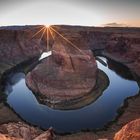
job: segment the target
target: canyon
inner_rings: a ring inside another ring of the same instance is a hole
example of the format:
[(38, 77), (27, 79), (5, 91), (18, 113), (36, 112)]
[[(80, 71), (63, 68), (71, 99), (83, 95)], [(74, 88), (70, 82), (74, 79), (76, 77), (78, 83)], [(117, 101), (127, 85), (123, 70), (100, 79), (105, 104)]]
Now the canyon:
[[(61, 34), (71, 42), (85, 54), (82, 54), (77, 50), (60, 38), (61, 38), (58, 34), (54, 34), (54, 39), (50, 37), (49, 44), (52, 48), (52, 55), (47, 59), (43, 59), (40, 64), (34, 65), (32, 71), (27, 73), (26, 80), (27, 86), (36, 93), (39, 93), (38, 97), (40, 102), (46, 104), (46, 100), (50, 102), (65, 102), (82, 97), (96, 87), (97, 76), (99, 72), (95, 60), (96, 56), (103, 56), (113, 60), (122, 64), (129, 68), (129, 69), (136, 81), (140, 84), (140, 28), (114, 28), (108, 27), (104, 28), (98, 27), (66, 26), (62, 25), (52, 25), (51, 27)], [(1, 78), (0, 90), (1, 96), (0, 103), (3, 108), (3, 101), (5, 98), (3, 91), (5, 75), (16, 67), (30, 62), (32, 64), (39, 58), (42, 53), (48, 51), (47, 44), (48, 40), (44, 35), (40, 40), (41, 32), (34, 37), (33, 36), (42, 26), (15, 26), (11, 27), (0, 27), (0, 80)], [(18, 123), (18, 121), (23, 122), (19, 119), (16, 123), (14, 123), (16, 116), (13, 111), (3, 111), (6, 109), (1, 109), (2, 114), (13, 114), (13, 119), (6, 120), (5, 124), (1, 124), (0, 131), (0, 139), (25, 139), (29, 140), (33, 139), (37, 140), (45, 138), (48, 139), (72, 140), (85, 139), (94, 140), (102, 138), (107, 139), (116, 139), (114, 140), (122, 139), (120, 135), (126, 135), (121, 133), (121, 128), (128, 123), (140, 117), (139, 106), (140, 99), (139, 94), (137, 96), (127, 99), (125, 108), (123, 109), (123, 113), (112, 123), (108, 126), (107, 130), (102, 130), (95, 132), (81, 132), (74, 134), (61, 136), (53, 133), (52, 128), (46, 132), (37, 128), (35, 128), (23, 123)], [(11, 131), (15, 132), (18, 128), (21, 132), (17, 132), (16, 136), (13, 132), (11, 135)], [(140, 121), (134, 121), (139, 128), (140, 125)], [(35, 133), (30, 129), (34, 129)], [(26, 132), (25, 136), (23, 132)], [(138, 133), (140, 133), (138, 128)], [(9, 108), (5, 108), (9, 110)], [(120, 130), (120, 132), (116, 132)]]

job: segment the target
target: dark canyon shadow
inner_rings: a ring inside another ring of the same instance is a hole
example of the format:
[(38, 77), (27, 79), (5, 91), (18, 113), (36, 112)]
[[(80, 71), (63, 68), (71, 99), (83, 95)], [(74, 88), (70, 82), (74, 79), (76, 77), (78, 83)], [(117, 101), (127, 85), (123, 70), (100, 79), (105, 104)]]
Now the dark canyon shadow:
[(135, 81), (135, 80), (130, 70), (129, 69), (129, 68), (122, 64), (114, 61), (110, 59), (107, 59), (107, 64), (109, 68), (110, 69), (114, 71), (115, 73), (116, 71), (116, 75), (117, 74), (123, 78), (127, 80), (130, 80)]

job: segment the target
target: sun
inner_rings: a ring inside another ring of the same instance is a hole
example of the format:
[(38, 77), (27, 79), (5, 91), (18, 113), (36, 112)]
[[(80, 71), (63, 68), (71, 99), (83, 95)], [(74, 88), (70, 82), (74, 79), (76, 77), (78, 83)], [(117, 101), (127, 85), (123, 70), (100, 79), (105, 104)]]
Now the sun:
[(51, 26), (48, 24), (43, 25), (47, 28), (49, 28)]

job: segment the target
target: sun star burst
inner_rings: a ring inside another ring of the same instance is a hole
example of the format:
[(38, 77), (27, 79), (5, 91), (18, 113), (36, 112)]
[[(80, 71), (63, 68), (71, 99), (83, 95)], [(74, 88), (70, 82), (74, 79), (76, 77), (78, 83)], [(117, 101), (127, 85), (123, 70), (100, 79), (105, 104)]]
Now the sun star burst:
[(32, 37), (32, 39), (36, 36), (41, 33), (41, 35), (39, 39), (41, 42), (41, 40), (45, 35), (47, 42), (47, 47), (46, 45), (47, 49), (48, 52), (50, 48), (49, 43), (50, 39), (49, 35), (51, 35), (52, 39), (54, 40), (56, 36), (54, 35), (57, 34), (58, 35), (75, 49), (79, 51), (82, 55), (84, 55), (88, 57), (89, 60), (91, 58), (83, 51), (69, 40), (59, 32), (51, 26), (47, 24), (45, 25), (43, 25), (40, 30), (37, 31)]

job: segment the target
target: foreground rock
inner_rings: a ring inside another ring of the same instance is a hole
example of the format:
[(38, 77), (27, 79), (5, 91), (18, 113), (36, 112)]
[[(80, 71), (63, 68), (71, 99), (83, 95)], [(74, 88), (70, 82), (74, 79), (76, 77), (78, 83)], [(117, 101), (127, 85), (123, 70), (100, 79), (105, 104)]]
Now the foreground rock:
[(119, 132), (115, 135), (114, 140), (140, 140), (140, 119), (136, 119), (138, 120), (135, 120), (129, 123), (124, 126), (123, 127)]
[[(46, 131), (43, 131), (35, 127), (32, 127), (24, 123), (20, 122), (16, 123), (12, 123), (4, 124), (0, 126), (0, 140), (55, 140), (53, 139), (60, 140), (97, 140), (101, 139), (110, 140), (139, 140), (140, 138), (140, 119), (137, 119), (128, 123), (124, 126), (115, 134), (111, 136), (109, 135), (111, 134), (106, 135), (104, 135), (104, 133), (102, 131), (98, 133), (99, 132), (93, 133), (95, 132), (88, 132), (82, 133), (82, 132), (75, 134), (63, 136), (55, 135), (53, 130), (54, 129), (50, 128)], [(107, 132), (105, 133), (107, 134)]]
[(31, 140), (35, 138), (35, 137), (41, 133), (41, 132), (40, 130), (33, 127), (31, 127), (28, 125), (20, 122), (18, 123), (12, 123), (4, 124), (0, 126), (0, 132), (3, 134), (7, 134), (12, 137), (25, 139), (26, 140)]
[(21, 138), (12, 137), (8, 135), (0, 134), (0, 140), (25, 140)]
[(20, 122), (16, 123), (12, 123), (4, 124), (0, 126), (0, 140), (53, 140), (55, 136), (54, 135), (52, 128), (51, 128), (44, 132), (41, 130), (37, 128), (33, 127), (30, 126), (24, 123)]
[[(66, 103), (70, 100), (74, 100), (82, 97), (88, 94), (95, 87), (97, 78), (97, 72), (98, 74), (96, 62), (91, 51), (90, 50), (86, 51), (82, 51), (85, 53), (81, 55), (79, 51), (78, 53), (80, 54), (75, 53), (75, 50), (74, 50), (68, 46), (66, 46), (60, 42), (56, 42), (53, 47), (53, 53), (50, 57), (45, 59), (30, 72), (28, 73), (26, 78), (26, 82), (29, 88), (33, 90), (36, 94), (37, 92), (40, 100), (47, 104), (47, 102), (55, 104), (60, 103)], [(67, 51), (67, 47), (69, 47), (68, 53)]]

